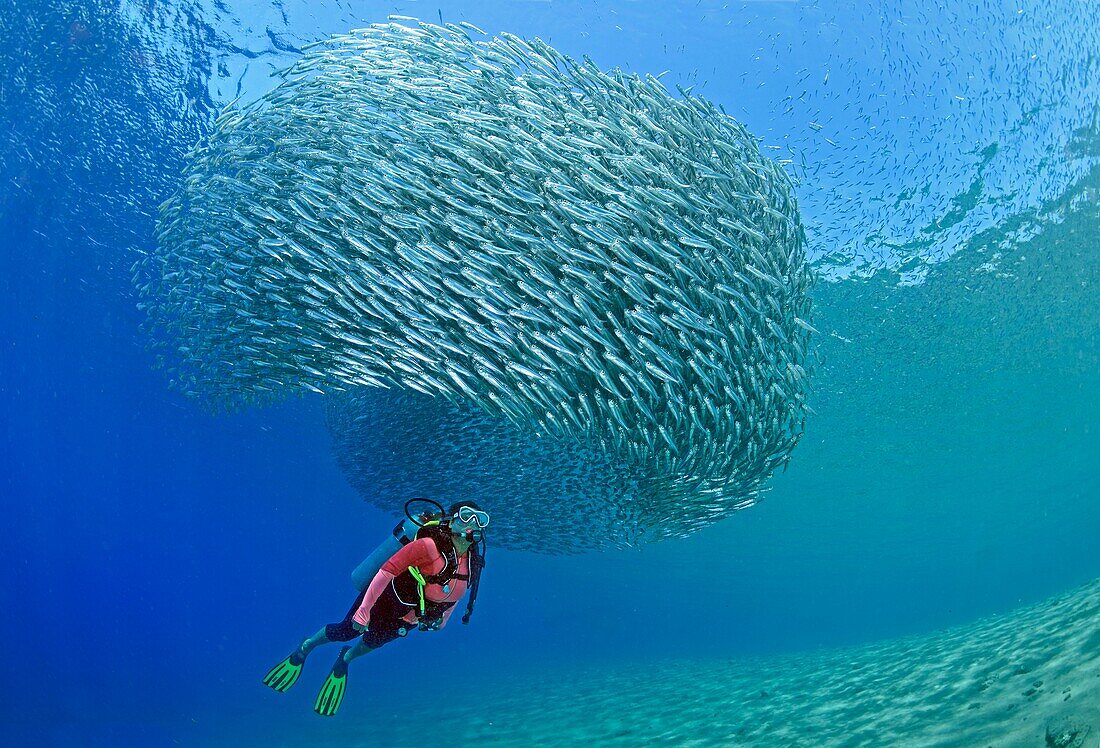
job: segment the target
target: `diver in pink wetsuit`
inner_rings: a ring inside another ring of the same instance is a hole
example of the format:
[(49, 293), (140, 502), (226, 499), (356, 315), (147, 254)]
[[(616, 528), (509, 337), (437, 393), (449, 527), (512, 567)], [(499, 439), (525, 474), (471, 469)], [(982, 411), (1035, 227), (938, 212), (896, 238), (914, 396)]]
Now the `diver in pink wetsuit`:
[(456, 605), (469, 590), (471, 594), (462, 622), (468, 623), (484, 563), (481, 542), (490, 516), (471, 500), (455, 503), (446, 513), (422, 514), (413, 538), (409, 538), (403, 521), (393, 532), (397, 543), (384, 544), (354, 573), (362, 578), (361, 569), (372, 570), (372, 559), (388, 555), (387, 559), (366, 583), (343, 619), (325, 626), (306, 640), (289, 656), (265, 675), (264, 683), (276, 691), (286, 691), (297, 681), (308, 653), (321, 644), (334, 641), (346, 642), (359, 637), (357, 644), (342, 649), (315, 702), (315, 711), (323, 716), (333, 716), (338, 709), (345, 691), (348, 662), (416, 629), (423, 631), (437, 630), (446, 625)]

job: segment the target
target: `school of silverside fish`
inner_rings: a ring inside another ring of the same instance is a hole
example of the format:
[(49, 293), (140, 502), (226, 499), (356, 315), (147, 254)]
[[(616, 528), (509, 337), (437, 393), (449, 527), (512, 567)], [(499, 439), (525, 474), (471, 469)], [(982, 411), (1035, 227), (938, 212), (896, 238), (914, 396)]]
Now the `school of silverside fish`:
[[(483, 411), (476, 405), (451, 402), (407, 389), (362, 387), (328, 397), (327, 416), (337, 460), (353, 487), (364, 497), (431, 497), (446, 506), (458, 498), (472, 497), (492, 512), (488, 531), (491, 544), (552, 554), (576, 553), (596, 546), (638, 544), (646, 538), (643, 522), (650, 520), (674, 527), (682, 520), (675, 506), (655, 495), (644, 473), (626, 468), (611, 455), (572, 439), (557, 440)], [(615, 538), (599, 532), (610, 529)]]
[[(237, 408), (301, 389), (344, 394), (328, 408), (340, 462), (367, 499), (391, 511), (414, 476), (387, 484), (364, 446), (384, 422), (387, 444), (406, 443), (424, 451), (451, 439), (455, 458), (439, 470), (478, 471), (491, 464), (503, 486), (514, 473), (527, 475), (511, 492), (478, 497), (494, 517), (494, 543), (524, 545), (523, 522), (552, 500), (558, 512), (607, 520), (585, 525), (558, 551), (682, 536), (756, 501), (773, 470), (786, 463), (802, 433), (812, 358), (809, 289), (813, 280), (791, 183), (780, 166), (762, 155), (752, 134), (709, 102), (684, 91), (675, 99), (656, 78), (601, 70), (587, 57), (578, 63), (537, 39), (486, 35), (469, 24), (439, 26), (403, 19), (328, 39), (309, 48), (268, 95), (248, 105), (228, 107), (190, 158), (180, 191), (161, 206), (156, 249), (134, 269), (158, 355), (177, 387), (215, 407)], [(432, 397), (452, 414), (429, 420), (452, 431), (424, 433), (416, 419)], [(401, 388), (410, 396), (372, 397), (354, 388)], [(524, 472), (533, 451), (545, 453), (544, 468)], [(353, 423), (374, 423), (360, 439), (348, 439)]]

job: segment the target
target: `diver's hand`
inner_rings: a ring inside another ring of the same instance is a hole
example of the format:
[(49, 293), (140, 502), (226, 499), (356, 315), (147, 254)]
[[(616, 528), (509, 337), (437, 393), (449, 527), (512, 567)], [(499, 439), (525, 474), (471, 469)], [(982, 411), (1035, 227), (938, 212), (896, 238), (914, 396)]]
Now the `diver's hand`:
[(423, 621), (419, 622), (418, 627), (420, 631), (435, 631), (439, 629), (441, 625), (441, 620), (436, 620), (434, 621)]

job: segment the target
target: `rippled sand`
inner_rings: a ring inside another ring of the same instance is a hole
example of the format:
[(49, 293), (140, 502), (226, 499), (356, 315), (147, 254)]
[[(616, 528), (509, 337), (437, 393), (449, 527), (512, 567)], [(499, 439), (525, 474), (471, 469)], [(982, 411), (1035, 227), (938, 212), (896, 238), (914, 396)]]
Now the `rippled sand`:
[(425, 745), (427, 723), (447, 724), (447, 742), (452, 745), (589, 745), (598, 746), (679, 745), (823, 746), (1100, 746), (1100, 579), (1084, 587), (1038, 605), (948, 631), (855, 648), (752, 661), (668, 661), (654, 665), (625, 665), (610, 669), (540, 671), (475, 685), (461, 697), (461, 705), (426, 704), (419, 685), (417, 703), (395, 712), (378, 703), (370, 714), (344, 714), (340, 728), (284, 745)]

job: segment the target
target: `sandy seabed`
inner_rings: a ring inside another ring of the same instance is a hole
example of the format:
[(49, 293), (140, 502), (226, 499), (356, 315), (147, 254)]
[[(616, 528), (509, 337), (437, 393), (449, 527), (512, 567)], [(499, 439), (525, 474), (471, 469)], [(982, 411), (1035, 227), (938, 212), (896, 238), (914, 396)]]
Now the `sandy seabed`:
[[(1100, 579), (1038, 605), (942, 632), (853, 648), (755, 660), (679, 660), (586, 669), (553, 668), (470, 684), (459, 703), (419, 703), (421, 709), (395, 712), (378, 703), (365, 714), (346, 714), (335, 732), (326, 729), (321, 744), (355, 746), (426, 746), (424, 720), (444, 726), (448, 745), (590, 746), (1047, 746), (1058, 748), (1100, 746)], [(319, 734), (309, 740), (286, 745), (318, 745)]]

